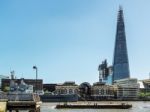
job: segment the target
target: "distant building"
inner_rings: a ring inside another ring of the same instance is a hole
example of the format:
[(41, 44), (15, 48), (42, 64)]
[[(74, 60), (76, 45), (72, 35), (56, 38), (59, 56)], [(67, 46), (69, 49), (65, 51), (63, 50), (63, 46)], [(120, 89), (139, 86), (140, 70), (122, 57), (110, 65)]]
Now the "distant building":
[(112, 85), (105, 85), (104, 83), (98, 82), (96, 84), (95, 82), (91, 88), (91, 96), (93, 100), (102, 100), (106, 99), (104, 100), (110, 99), (114, 99), (115, 94), (114, 91), (115, 93), (114, 88)]
[(114, 51), (113, 67), (113, 81), (122, 79), (126, 78), (130, 78), (129, 63), (128, 58), (127, 47), (126, 42), (125, 27), (124, 23), (123, 10), (121, 6), (118, 13), (117, 27), (116, 34), (115, 46)]
[(103, 80), (107, 79), (108, 75), (109, 75), (109, 71), (107, 65), (107, 60), (103, 60), (105, 61), (102, 61), (102, 65), (101, 63), (98, 68), (99, 74), (99, 82), (103, 82)]
[(78, 86), (79, 85), (75, 84), (75, 82), (67, 81), (69, 82), (63, 82), (65, 83), (56, 85), (56, 89), (55, 93), (61, 95), (74, 94), (78, 94)]
[(139, 81), (141, 82), (143, 87), (141, 87), (142, 92), (146, 92), (144, 93), (149, 92), (150, 92), (150, 79), (147, 79)]
[(143, 83), (144, 82), (140, 80), (138, 81), (139, 87), (139, 91), (141, 92), (145, 92), (145, 88)]
[(101, 62), (103, 63), (98, 66), (99, 76), (99, 82), (101, 82), (111, 85), (112, 83), (112, 72), (113, 74), (112, 70), (112, 66), (108, 66), (107, 61), (108, 60), (105, 60)]
[(125, 78), (127, 79), (124, 79), (116, 80), (114, 83), (114, 85), (118, 86), (117, 87), (117, 98), (122, 99), (136, 99), (138, 96), (139, 90), (139, 86), (138, 82), (136, 78)]

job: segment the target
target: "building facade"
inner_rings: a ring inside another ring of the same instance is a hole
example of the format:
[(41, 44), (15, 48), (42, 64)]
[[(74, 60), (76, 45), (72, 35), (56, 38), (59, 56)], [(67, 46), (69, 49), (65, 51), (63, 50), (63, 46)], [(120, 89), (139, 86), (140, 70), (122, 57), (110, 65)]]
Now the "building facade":
[(150, 91), (150, 79), (145, 79), (147, 80), (142, 80), (145, 88), (149, 91)]
[(91, 88), (91, 96), (93, 100), (103, 100), (106, 99), (104, 100), (110, 99), (114, 99), (115, 92), (114, 89), (113, 85), (106, 85), (103, 83), (97, 82), (96, 84), (95, 82)]
[(103, 82), (110, 85), (112, 84), (112, 72), (113, 74), (112, 70), (112, 66), (108, 66), (107, 61), (108, 60), (106, 60), (102, 61), (102, 63), (98, 66), (99, 76), (99, 82)]
[(148, 93), (146, 92), (150, 92), (150, 79), (144, 79), (146, 80), (141, 80), (143, 84), (143, 88), (144, 86), (143, 91), (143, 92)]
[(113, 81), (122, 79), (127, 78), (131, 77), (130, 76), (129, 66), (128, 55), (126, 41), (125, 29), (124, 20), (123, 14), (123, 10), (120, 6), (118, 14), (117, 27), (116, 34), (115, 45), (114, 52), (113, 67)]
[(139, 90), (139, 86), (138, 82), (136, 78), (125, 78), (127, 79), (116, 80), (114, 83), (115, 86), (116, 84), (117, 88), (117, 98), (120, 99), (137, 99), (138, 97)]
[(76, 94), (78, 94), (78, 92), (79, 86), (74, 83), (76, 82), (65, 82), (62, 84), (57, 84), (56, 87), (55, 94), (62, 95)]

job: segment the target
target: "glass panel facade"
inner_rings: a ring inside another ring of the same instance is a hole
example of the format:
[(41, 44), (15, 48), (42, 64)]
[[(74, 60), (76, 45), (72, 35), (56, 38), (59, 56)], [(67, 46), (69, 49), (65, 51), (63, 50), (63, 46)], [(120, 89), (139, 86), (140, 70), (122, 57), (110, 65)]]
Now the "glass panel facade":
[(114, 54), (113, 69), (113, 81), (121, 79), (128, 78), (130, 77), (129, 68), (128, 56), (127, 51), (126, 38), (125, 33), (125, 29), (123, 15), (123, 11), (121, 7), (119, 10), (118, 16), (117, 27), (116, 36), (115, 45)]

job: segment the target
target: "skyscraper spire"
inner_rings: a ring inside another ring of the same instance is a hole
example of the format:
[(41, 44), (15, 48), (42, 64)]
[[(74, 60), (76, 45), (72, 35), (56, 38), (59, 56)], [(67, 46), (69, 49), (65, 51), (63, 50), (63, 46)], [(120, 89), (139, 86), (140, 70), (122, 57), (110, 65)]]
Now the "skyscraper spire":
[(123, 9), (121, 5), (119, 5), (119, 10), (123, 10)]
[(116, 38), (115, 43), (114, 55), (113, 66), (113, 81), (125, 78), (129, 78), (130, 76), (129, 66), (128, 57), (126, 42), (125, 27), (124, 23), (123, 10), (121, 6), (119, 6), (119, 8), (117, 22)]

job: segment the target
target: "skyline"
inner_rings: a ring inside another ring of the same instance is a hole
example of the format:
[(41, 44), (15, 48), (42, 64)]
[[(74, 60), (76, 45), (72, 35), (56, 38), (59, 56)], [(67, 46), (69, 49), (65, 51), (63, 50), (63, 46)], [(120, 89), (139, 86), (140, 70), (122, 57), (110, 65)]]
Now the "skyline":
[(42, 2), (37, 0), (29, 1), (20, 1), (15, 0), (10, 2), (4, 1), (0, 1), (0, 46), (1, 52), (0, 75), (9, 75), (10, 70), (14, 70), (18, 78), (24, 77), (25, 78), (35, 78), (35, 72), (32, 68), (35, 64), (38, 68), (38, 78), (43, 78), (45, 83), (61, 83), (65, 81), (74, 81), (78, 83), (84, 82), (88, 82), (92, 83), (98, 81), (98, 66), (104, 59), (108, 59), (108, 65), (112, 65), (114, 48), (116, 31), (117, 20), (117, 16), (120, 4), (123, 8), (124, 14), (124, 19), (126, 31), (126, 36), (128, 52), (129, 63), (130, 69), (130, 76), (133, 78), (144, 79), (149, 78), (150, 53), (148, 52), (150, 47), (149, 40), (150, 42), (150, 34), (149, 29), (150, 23), (149, 21), (150, 15), (148, 12), (150, 9), (149, 7), (150, 1), (146, 0), (144, 2), (140, 1), (132, 0), (134, 1), (126, 0), (127, 1), (119, 0), (103, 0), (101, 1), (97, 0), (93, 1), (83, 0), (84, 1), (77, 0), (73, 1), (65, 0), (48, 1)]

